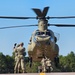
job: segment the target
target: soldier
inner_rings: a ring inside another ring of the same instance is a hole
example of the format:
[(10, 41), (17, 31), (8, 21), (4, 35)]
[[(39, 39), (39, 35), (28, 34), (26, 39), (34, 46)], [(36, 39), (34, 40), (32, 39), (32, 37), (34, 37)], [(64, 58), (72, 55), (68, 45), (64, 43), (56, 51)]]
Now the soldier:
[(59, 65), (59, 57), (57, 55), (54, 59), (55, 65), (57, 68)]
[(33, 60), (31, 55), (29, 58), (29, 63), (30, 69), (32, 66), (32, 62)]
[(47, 72), (49, 72), (53, 70), (51, 63), (51, 61), (52, 60), (48, 59), (46, 61)]
[(46, 59), (44, 57), (41, 61), (42, 67), (42, 72), (46, 72)]
[(15, 73), (19, 72), (17, 71), (18, 67), (19, 64), (16, 64), (18, 58), (18, 56), (17, 47), (21, 46), (18, 44), (18, 46), (16, 42), (14, 45), (13, 51), (14, 49), (15, 61), (15, 65), (16, 63), (14, 70), (14, 74)]
[(24, 58), (25, 54), (25, 48), (23, 47), (24, 43), (23, 42), (18, 45), (20, 46), (16, 48), (16, 50), (18, 54), (15, 66), (18, 70), (19, 73), (20, 71), (20, 66), (23, 72), (24, 74), (25, 72), (25, 62)]

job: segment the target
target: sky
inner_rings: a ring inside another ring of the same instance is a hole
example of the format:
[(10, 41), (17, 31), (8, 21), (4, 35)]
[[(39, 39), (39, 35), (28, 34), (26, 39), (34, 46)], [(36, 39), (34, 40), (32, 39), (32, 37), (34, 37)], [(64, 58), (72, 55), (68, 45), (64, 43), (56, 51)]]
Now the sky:
[[(61, 16), (75, 16), (75, 0), (0, 0), (0, 16), (13, 16), (28, 17), (35, 17), (36, 15), (32, 10), (32, 8), (38, 8), (42, 10), (43, 10), (43, 8), (48, 6), (50, 7), (47, 15), (53, 17), (58, 16), (56, 17)], [(26, 48), (26, 52), (27, 52), (27, 48), (29, 41), (30, 38), (33, 31), (38, 29), (38, 27), (25, 27), (23, 28), (16, 28), (12, 29), (14, 28), (6, 29), (0, 29), (0, 52), (1, 52), (5, 55), (12, 55), (14, 43), (17, 43), (24, 42), (24, 47)], [(51, 26), (47, 28), (51, 30), (54, 32), (60, 35), (59, 40), (58, 39), (57, 43), (59, 46), (60, 52), (59, 50), (59, 55), (64, 55), (64, 56), (71, 52), (71, 51), (75, 52), (75, 28), (73, 27), (59, 27)], [(33, 19), (23, 20), (4, 19), (0, 19), (0, 27), (12, 26), (25, 25), (30, 25), (37, 24), (38, 22), (38, 21)], [(75, 19), (73, 18), (71, 19), (51, 19), (48, 21), (49, 23), (62, 24), (75, 24)]]

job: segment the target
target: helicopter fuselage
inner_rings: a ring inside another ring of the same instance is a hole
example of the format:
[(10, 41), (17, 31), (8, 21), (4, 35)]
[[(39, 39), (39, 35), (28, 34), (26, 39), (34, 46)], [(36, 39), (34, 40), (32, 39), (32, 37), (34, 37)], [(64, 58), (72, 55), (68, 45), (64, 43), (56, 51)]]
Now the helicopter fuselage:
[(35, 31), (34, 31), (31, 37), (30, 42), (28, 46), (28, 52), (29, 56), (32, 56), (34, 62), (35, 61), (41, 61), (41, 60), (44, 56), (50, 58), (53, 62), (54, 58), (55, 57), (58, 55), (58, 52), (55, 51), (55, 40), (54, 42), (55, 37), (53, 31), (49, 30), (44, 31), (44, 32), (37, 30)]

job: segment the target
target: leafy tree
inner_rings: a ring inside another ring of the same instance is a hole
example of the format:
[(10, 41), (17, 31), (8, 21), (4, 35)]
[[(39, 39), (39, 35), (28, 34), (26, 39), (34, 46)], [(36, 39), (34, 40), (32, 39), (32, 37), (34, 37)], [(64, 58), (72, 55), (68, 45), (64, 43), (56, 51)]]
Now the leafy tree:
[(14, 68), (13, 70), (14, 66), (14, 60), (11, 56), (7, 55), (6, 56), (2, 53), (0, 53), (0, 73), (13, 73)]
[(4, 55), (2, 54), (4, 53), (0, 53), (0, 73), (1, 73), (5, 72), (3, 73), (7, 72), (5, 70), (7, 65), (6, 64), (6, 60)]
[(63, 71), (69, 71), (67, 72), (71, 71), (69, 72), (75, 71), (75, 56), (74, 52), (71, 51), (67, 56), (61, 56), (63, 55), (59, 56), (60, 60), (60, 64), (62, 72)]
[(13, 73), (14, 67), (14, 60), (11, 56), (7, 55), (6, 54), (6, 59), (7, 69), (10, 74), (10, 72)]
[[(67, 72), (75, 72), (75, 53), (71, 51), (67, 56), (60, 55), (59, 58), (60, 63), (59, 64), (59, 68), (62, 70), (60, 71)], [(0, 51), (0, 73), (10, 73), (8, 72), (13, 73), (14, 73), (13, 69), (14, 71), (14, 54), (13, 52), (12, 56), (6, 55), (6, 56), (2, 53)], [(32, 73), (35, 72), (33, 73), (37, 72), (37, 69), (40, 64), (39, 62), (34, 62), (33, 61), (32, 66), (30, 69), (29, 64), (29, 60), (28, 62), (29, 58), (27, 57), (25, 57), (26, 66), (26, 70), (28, 73)]]

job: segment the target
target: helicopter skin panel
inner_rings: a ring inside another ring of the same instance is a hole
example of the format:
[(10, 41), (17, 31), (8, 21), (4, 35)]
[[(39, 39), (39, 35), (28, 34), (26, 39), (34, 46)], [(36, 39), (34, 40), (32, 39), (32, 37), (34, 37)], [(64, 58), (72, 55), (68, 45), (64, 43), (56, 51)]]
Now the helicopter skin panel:
[[(30, 50), (28, 51), (29, 56), (32, 56), (33, 59), (33, 61), (41, 61), (41, 60), (43, 56), (45, 56), (51, 59), (53, 62), (55, 57), (58, 56), (58, 47), (57, 50), (54, 50), (55, 49), (55, 47), (57, 47), (57, 46), (53, 47), (54, 45), (53, 43), (51, 43), (47, 45), (47, 44), (45, 44), (46, 42), (34, 43), (35, 44), (33, 48), (33, 50)], [(30, 49), (32, 49), (32, 47)], [(54, 49), (53, 49), (54, 48)]]
[(48, 41), (50, 38), (50, 36), (37, 36), (35, 37), (37, 41)]

